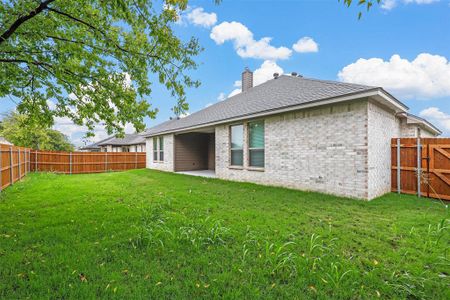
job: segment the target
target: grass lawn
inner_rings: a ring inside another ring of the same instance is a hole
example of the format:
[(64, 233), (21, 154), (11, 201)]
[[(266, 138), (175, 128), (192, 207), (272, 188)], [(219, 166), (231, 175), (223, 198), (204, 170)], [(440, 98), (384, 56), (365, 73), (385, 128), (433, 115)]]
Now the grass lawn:
[(366, 202), (309, 192), (305, 192), (146, 170), (135, 170), (126, 172), (85, 175), (30, 174), (25, 180), (2, 192), (0, 198), (0, 298), (68, 298), (85, 299), (98, 298), (228, 298), (367, 298), (450, 299), (450, 219), (448, 209), (440, 202), (403, 195), (390, 194), (370, 202)]

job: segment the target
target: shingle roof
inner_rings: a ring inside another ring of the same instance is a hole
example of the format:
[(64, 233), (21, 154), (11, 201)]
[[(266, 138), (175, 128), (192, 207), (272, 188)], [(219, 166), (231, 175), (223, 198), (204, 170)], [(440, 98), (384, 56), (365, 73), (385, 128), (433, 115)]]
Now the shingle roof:
[(83, 147), (80, 147), (80, 149), (98, 149), (100, 148), (99, 144), (106, 141), (113, 139), (114, 139), (114, 136), (111, 136), (109, 137), (94, 143), (87, 145)]
[(99, 149), (101, 145), (102, 146), (109, 145), (130, 145), (141, 144), (145, 143), (145, 139), (142, 135), (138, 134), (125, 134), (124, 138), (117, 138), (113, 136), (111, 136), (107, 138), (92, 144), (82, 147), (80, 148), (83, 149)]
[(193, 127), (240, 117), (250, 116), (257, 113), (268, 112), (297, 105), (309, 103), (341, 96), (345, 95), (356, 94), (372, 90), (381, 89), (377, 87), (346, 83), (313, 79), (283, 75), (275, 79), (270, 80), (262, 84), (224, 100), (183, 118), (170, 120), (149, 129), (144, 133), (144, 137)]
[(99, 142), (96, 144), (100, 146), (109, 145), (130, 145), (141, 144), (145, 143), (145, 139), (142, 135), (138, 134), (125, 134), (123, 138), (116, 138), (108, 139), (105, 141)]

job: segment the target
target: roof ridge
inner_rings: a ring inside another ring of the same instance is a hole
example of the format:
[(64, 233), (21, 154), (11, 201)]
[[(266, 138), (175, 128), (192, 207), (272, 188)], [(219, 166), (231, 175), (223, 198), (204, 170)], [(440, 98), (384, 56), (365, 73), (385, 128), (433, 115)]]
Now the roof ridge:
[(297, 77), (284, 74), (283, 73), (282, 77), (294, 78), (298, 78), (298, 79), (311, 81), (324, 83), (329, 84), (333, 84), (358, 87), (367, 88), (380, 88), (379, 86), (363, 85), (364, 84), (351, 83), (334, 80), (328, 80), (320, 79), (305, 77)]

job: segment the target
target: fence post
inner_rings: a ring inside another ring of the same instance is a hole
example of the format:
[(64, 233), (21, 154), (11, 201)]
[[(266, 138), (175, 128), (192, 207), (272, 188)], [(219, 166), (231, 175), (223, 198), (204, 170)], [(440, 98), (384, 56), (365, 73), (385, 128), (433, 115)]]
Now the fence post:
[(137, 161), (138, 155), (137, 149), (137, 147), (136, 145), (135, 159), (135, 169), (137, 169), (137, 163), (138, 165)]
[(401, 149), (400, 142), (400, 138), (397, 138), (397, 191), (399, 195), (401, 192), (401, 174), (400, 157), (400, 152), (401, 154), (400, 147)]
[(72, 152), (69, 152), (69, 169), (71, 175), (72, 173)]
[(108, 165), (107, 158), (108, 160), (107, 152), (106, 150), (105, 155), (105, 172), (107, 172)]
[(35, 172), (38, 172), (38, 153), (36, 149), (35, 152)]
[(17, 151), (18, 155), (18, 180), (22, 179), (21, 178), (21, 166), (20, 153), (20, 149), (19, 147)]
[(12, 147), (10, 147), (10, 185), (13, 185), (14, 180), (13, 179), (13, 154)]
[(1, 144), (0, 146), (0, 193), (2, 190), (2, 169), (3, 171), (2, 157), (3, 149)]
[(420, 138), (417, 138), (417, 190), (418, 196), (420, 199), (421, 195), (421, 149)]

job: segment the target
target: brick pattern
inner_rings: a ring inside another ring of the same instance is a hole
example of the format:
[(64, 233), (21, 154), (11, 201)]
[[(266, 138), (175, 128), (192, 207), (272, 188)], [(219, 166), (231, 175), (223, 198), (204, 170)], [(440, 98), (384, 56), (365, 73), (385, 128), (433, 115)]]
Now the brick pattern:
[[(390, 165), (391, 161), (390, 139), (394, 137), (417, 137), (418, 125), (406, 124), (395, 116), (394, 112), (374, 102), (364, 99), (319, 107), (272, 116), (265, 118), (265, 170), (256, 170), (248, 167), (247, 126), (244, 126), (244, 166), (240, 169), (230, 168), (229, 139), (229, 124), (217, 126), (215, 130), (215, 148), (216, 176), (223, 179), (253, 182), (263, 184), (315, 191), (361, 199), (372, 199), (390, 191), (391, 183)], [(153, 162), (152, 139), (147, 138), (147, 168), (174, 172), (174, 134), (164, 135), (164, 162)], [(420, 136), (424, 137), (432, 134), (422, 129)]]
[(400, 125), (400, 135), (396, 137), (416, 137), (418, 136), (417, 127), (418, 129), (417, 125), (412, 124), (408, 124), (407, 125), (406, 120), (401, 120)]
[(168, 171), (173, 172), (174, 170), (174, 134), (163, 135), (164, 145), (164, 162), (153, 162), (153, 138), (146, 138), (146, 156), (147, 168), (159, 170), (164, 171)]
[(220, 178), (241, 181), (249, 181), (264, 184), (281, 186), (322, 192), (351, 197), (368, 199), (367, 166), (368, 152), (367, 129), (367, 101), (360, 101), (332, 105), (269, 117), (265, 119), (265, 171), (255, 171), (247, 169), (248, 161), (248, 149), (244, 147), (244, 170), (229, 169), (229, 125), (216, 126), (216, 175)]
[(372, 199), (389, 192), (391, 188), (391, 147), (390, 149), (391, 138), (401, 136), (400, 120), (395, 116), (395, 112), (381, 107), (375, 103), (368, 101), (368, 143), (369, 147), (368, 156), (368, 199)]

